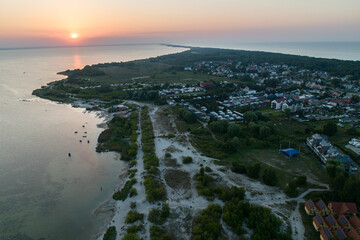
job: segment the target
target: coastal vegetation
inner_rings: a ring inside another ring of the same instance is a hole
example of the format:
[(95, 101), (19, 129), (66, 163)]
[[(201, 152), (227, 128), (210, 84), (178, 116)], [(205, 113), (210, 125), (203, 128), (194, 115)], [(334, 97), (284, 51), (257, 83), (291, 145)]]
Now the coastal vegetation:
[(128, 196), (131, 191), (133, 185), (137, 182), (135, 178), (131, 178), (133, 179), (128, 180), (120, 191), (118, 191), (113, 194), (113, 199), (116, 200), (120, 200), (124, 201)]
[(168, 204), (164, 203), (163, 203), (161, 209), (157, 208), (152, 209), (149, 213), (148, 218), (149, 221), (153, 223), (158, 225), (162, 225), (166, 220), (169, 217), (170, 213), (170, 209)]
[(116, 238), (117, 233), (116, 228), (115, 226), (112, 226), (108, 228), (103, 238), (103, 240), (115, 240)]
[(96, 149), (97, 152), (112, 151), (116, 151), (120, 153), (123, 160), (134, 160), (137, 152), (137, 145), (136, 141), (137, 133), (136, 134), (138, 119), (138, 115), (136, 111), (135, 111), (130, 114), (129, 119), (118, 116), (114, 116), (108, 125), (109, 128), (105, 130), (99, 135), (98, 140), (98, 145)]
[(145, 177), (144, 183), (146, 194), (146, 199), (150, 202), (165, 200), (166, 196), (166, 191), (158, 177), (158, 171), (157, 167), (159, 166), (159, 160), (155, 152), (155, 148), (153, 128), (152, 123), (149, 116), (149, 111), (147, 107), (144, 107), (141, 112), (141, 125), (143, 133), (142, 134), (142, 140), (144, 155), (143, 159), (144, 163), (144, 167), (147, 171), (147, 175)]

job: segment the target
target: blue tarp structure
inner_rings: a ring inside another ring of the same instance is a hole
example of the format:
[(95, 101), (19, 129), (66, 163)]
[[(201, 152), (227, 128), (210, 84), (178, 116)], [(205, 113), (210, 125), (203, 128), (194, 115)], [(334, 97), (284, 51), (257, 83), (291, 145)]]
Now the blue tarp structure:
[(300, 153), (295, 149), (293, 148), (286, 148), (288, 149), (284, 149), (280, 150), (280, 152), (288, 156), (289, 157), (291, 157)]

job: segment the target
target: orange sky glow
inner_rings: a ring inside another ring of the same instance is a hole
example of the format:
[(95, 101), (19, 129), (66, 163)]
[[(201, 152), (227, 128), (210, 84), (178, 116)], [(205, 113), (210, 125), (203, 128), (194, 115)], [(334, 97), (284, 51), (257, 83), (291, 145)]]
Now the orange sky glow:
[[(142, 38), (154, 41), (199, 38), (220, 38), (224, 36), (248, 40), (269, 41), (274, 40), (278, 41), (283, 40), (296, 41), (296, 33), (304, 40), (310, 41), (315, 39), (342, 41), (360, 41), (360, 32), (353, 30), (360, 27), (360, 0), (291, 0), (226, 0), (222, 1), (214, 0), (199, 0), (195, 1), (185, 0), (174, 0), (170, 1), (160, 0), (136, 0), (132, 1), (116, 0), (80, 0), (76, 1), (64, 0), (47, 1), (43, 0), (30, 1), (24, 0), (14, 0), (12, 1), (0, 1), (0, 47), (8, 41), (13, 40), (26, 43), (30, 39), (36, 39), (41, 42), (47, 41), (57, 45), (75, 45), (90, 44), (97, 39), (100, 44), (102, 39), (110, 39), (116, 43), (115, 39), (128, 38)], [(74, 33), (78, 34), (78, 38), (70, 37)]]

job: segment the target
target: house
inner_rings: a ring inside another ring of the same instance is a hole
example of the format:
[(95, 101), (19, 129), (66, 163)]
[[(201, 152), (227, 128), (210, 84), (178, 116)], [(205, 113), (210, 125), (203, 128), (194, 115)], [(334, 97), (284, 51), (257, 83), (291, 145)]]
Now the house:
[(212, 82), (204, 82), (200, 83), (201, 88), (202, 87), (206, 87), (214, 85), (214, 83)]
[(358, 232), (354, 229), (351, 229), (346, 233), (348, 237), (349, 237), (353, 240), (360, 240), (360, 236)]
[(286, 108), (288, 108), (292, 111), (290, 112), (295, 112), (300, 110), (303, 109), (303, 103), (300, 101), (289, 101), (291, 102), (286, 102), (282, 104), (282, 108), (281, 106), (282, 111), (285, 111)]
[(342, 229), (347, 232), (348, 231), (351, 229), (352, 229), (352, 227), (350, 223), (347, 218), (343, 215), (341, 216), (337, 219), (337, 222)]
[(313, 225), (317, 232), (318, 231), (319, 231), (325, 228), (327, 228), (327, 226), (322, 216), (317, 214), (317, 215), (313, 217)]
[(328, 215), (330, 212), (328, 208), (324, 202), (322, 201), (324, 200), (319, 200), (315, 205), (318, 211), (318, 213), (322, 215), (323, 216)]
[(340, 154), (335, 158), (338, 160), (342, 163), (344, 164), (345, 168), (345, 173), (349, 174), (350, 173), (352, 172), (353, 168), (353, 164), (354, 164), (352, 159), (347, 155), (344, 155)]
[(320, 231), (320, 239), (323, 240), (328, 240), (333, 239), (334, 236), (333, 235), (329, 229), (328, 228), (324, 228), (324, 229)]
[(325, 222), (329, 228), (329, 229), (333, 231), (339, 228), (339, 226), (334, 216), (332, 215), (330, 215), (324, 218)]
[(343, 202), (330, 202), (328, 206), (331, 213), (332, 214), (335, 216), (339, 216), (344, 215), (349, 217), (352, 216), (354, 216), (358, 213), (357, 208), (355, 203)]
[(356, 216), (352, 216), (348, 218), (350, 219), (349, 220), (353, 228), (360, 234), (360, 219)]
[(277, 109), (278, 110), (282, 109), (282, 105), (290, 100), (286, 98), (282, 98), (280, 99), (276, 99), (271, 102), (271, 108)]
[(329, 102), (334, 103), (337, 105), (335, 106), (342, 106), (349, 105), (351, 103), (351, 99), (349, 98), (345, 99), (334, 99)]
[(344, 231), (340, 228), (339, 228), (337, 229), (336, 229), (334, 233), (336, 234), (334, 235), (338, 238), (336, 239), (343, 240), (347, 239), (347, 236)]
[(306, 201), (305, 204), (305, 210), (308, 215), (314, 215), (316, 211), (315, 205), (313, 201), (310, 199)]

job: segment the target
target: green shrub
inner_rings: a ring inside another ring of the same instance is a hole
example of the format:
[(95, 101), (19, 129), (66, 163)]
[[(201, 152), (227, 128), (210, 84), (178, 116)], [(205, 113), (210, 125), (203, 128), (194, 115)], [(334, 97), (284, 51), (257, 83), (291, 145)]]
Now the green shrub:
[(129, 166), (129, 168), (131, 168), (137, 164), (137, 162), (134, 158), (134, 160), (131, 160)]
[(132, 197), (137, 195), (137, 190), (135, 188), (131, 188), (129, 192), (129, 196)]
[(205, 172), (212, 172), (212, 169), (210, 167), (206, 166), (205, 168)]
[(167, 137), (170, 138), (174, 138), (175, 136), (175, 134), (173, 133), (169, 133)]
[(162, 228), (156, 225), (154, 225), (150, 227), (150, 239), (153, 240), (169, 240), (173, 239), (171, 234), (167, 232)]
[(170, 158), (171, 156), (172, 155), (168, 152), (166, 152), (165, 155), (166, 158)]
[(188, 156), (184, 158), (183, 158), (182, 162), (184, 163), (182, 164), (187, 164), (192, 163), (193, 160), (192, 157)]
[(121, 239), (124, 240), (143, 240), (135, 233), (128, 233)]
[(159, 209), (155, 208), (150, 211), (148, 216), (148, 220), (153, 223), (155, 224), (162, 225), (166, 220), (169, 217), (170, 213), (170, 209), (168, 205), (169, 204), (163, 204), (161, 209)]
[(132, 225), (127, 228), (127, 233), (135, 233), (141, 230), (141, 228), (137, 225)]
[(277, 183), (277, 176), (275, 170), (271, 168), (266, 168), (263, 173), (262, 180), (263, 178), (263, 182), (267, 185), (271, 186), (275, 186)]
[(153, 177), (149, 175), (145, 177), (145, 179), (144, 183), (146, 194), (146, 199), (150, 202), (158, 201), (160, 200), (164, 200), (166, 196), (165, 190), (162, 185), (158, 184), (153, 178)]
[(195, 217), (194, 221), (193, 230), (193, 240), (216, 239), (218, 239), (221, 235), (221, 229), (220, 220), (222, 212), (222, 208), (219, 205), (215, 204), (210, 204), (206, 209), (202, 210), (201, 214), (200, 215)]
[(231, 171), (235, 172), (236, 173), (242, 174), (246, 174), (247, 170), (245, 166), (240, 164), (237, 162), (232, 162), (232, 166)]
[(131, 202), (130, 207), (132, 209), (136, 208), (136, 202)]
[(132, 179), (126, 182), (123, 188), (119, 191), (113, 194), (113, 199), (116, 200), (120, 200), (124, 201), (127, 197), (129, 194), (129, 192), (133, 184), (134, 185), (136, 183), (136, 179), (132, 178)]
[(256, 179), (259, 178), (260, 168), (261, 168), (259, 163), (255, 163), (254, 165), (248, 167), (247, 170), (247, 175), (248, 177)]
[(115, 226), (112, 226), (108, 228), (103, 238), (103, 240), (115, 240), (117, 235), (117, 232)]
[(143, 214), (140, 214), (138, 211), (134, 210), (130, 210), (125, 220), (126, 223), (133, 223), (139, 220), (142, 221), (143, 219)]

